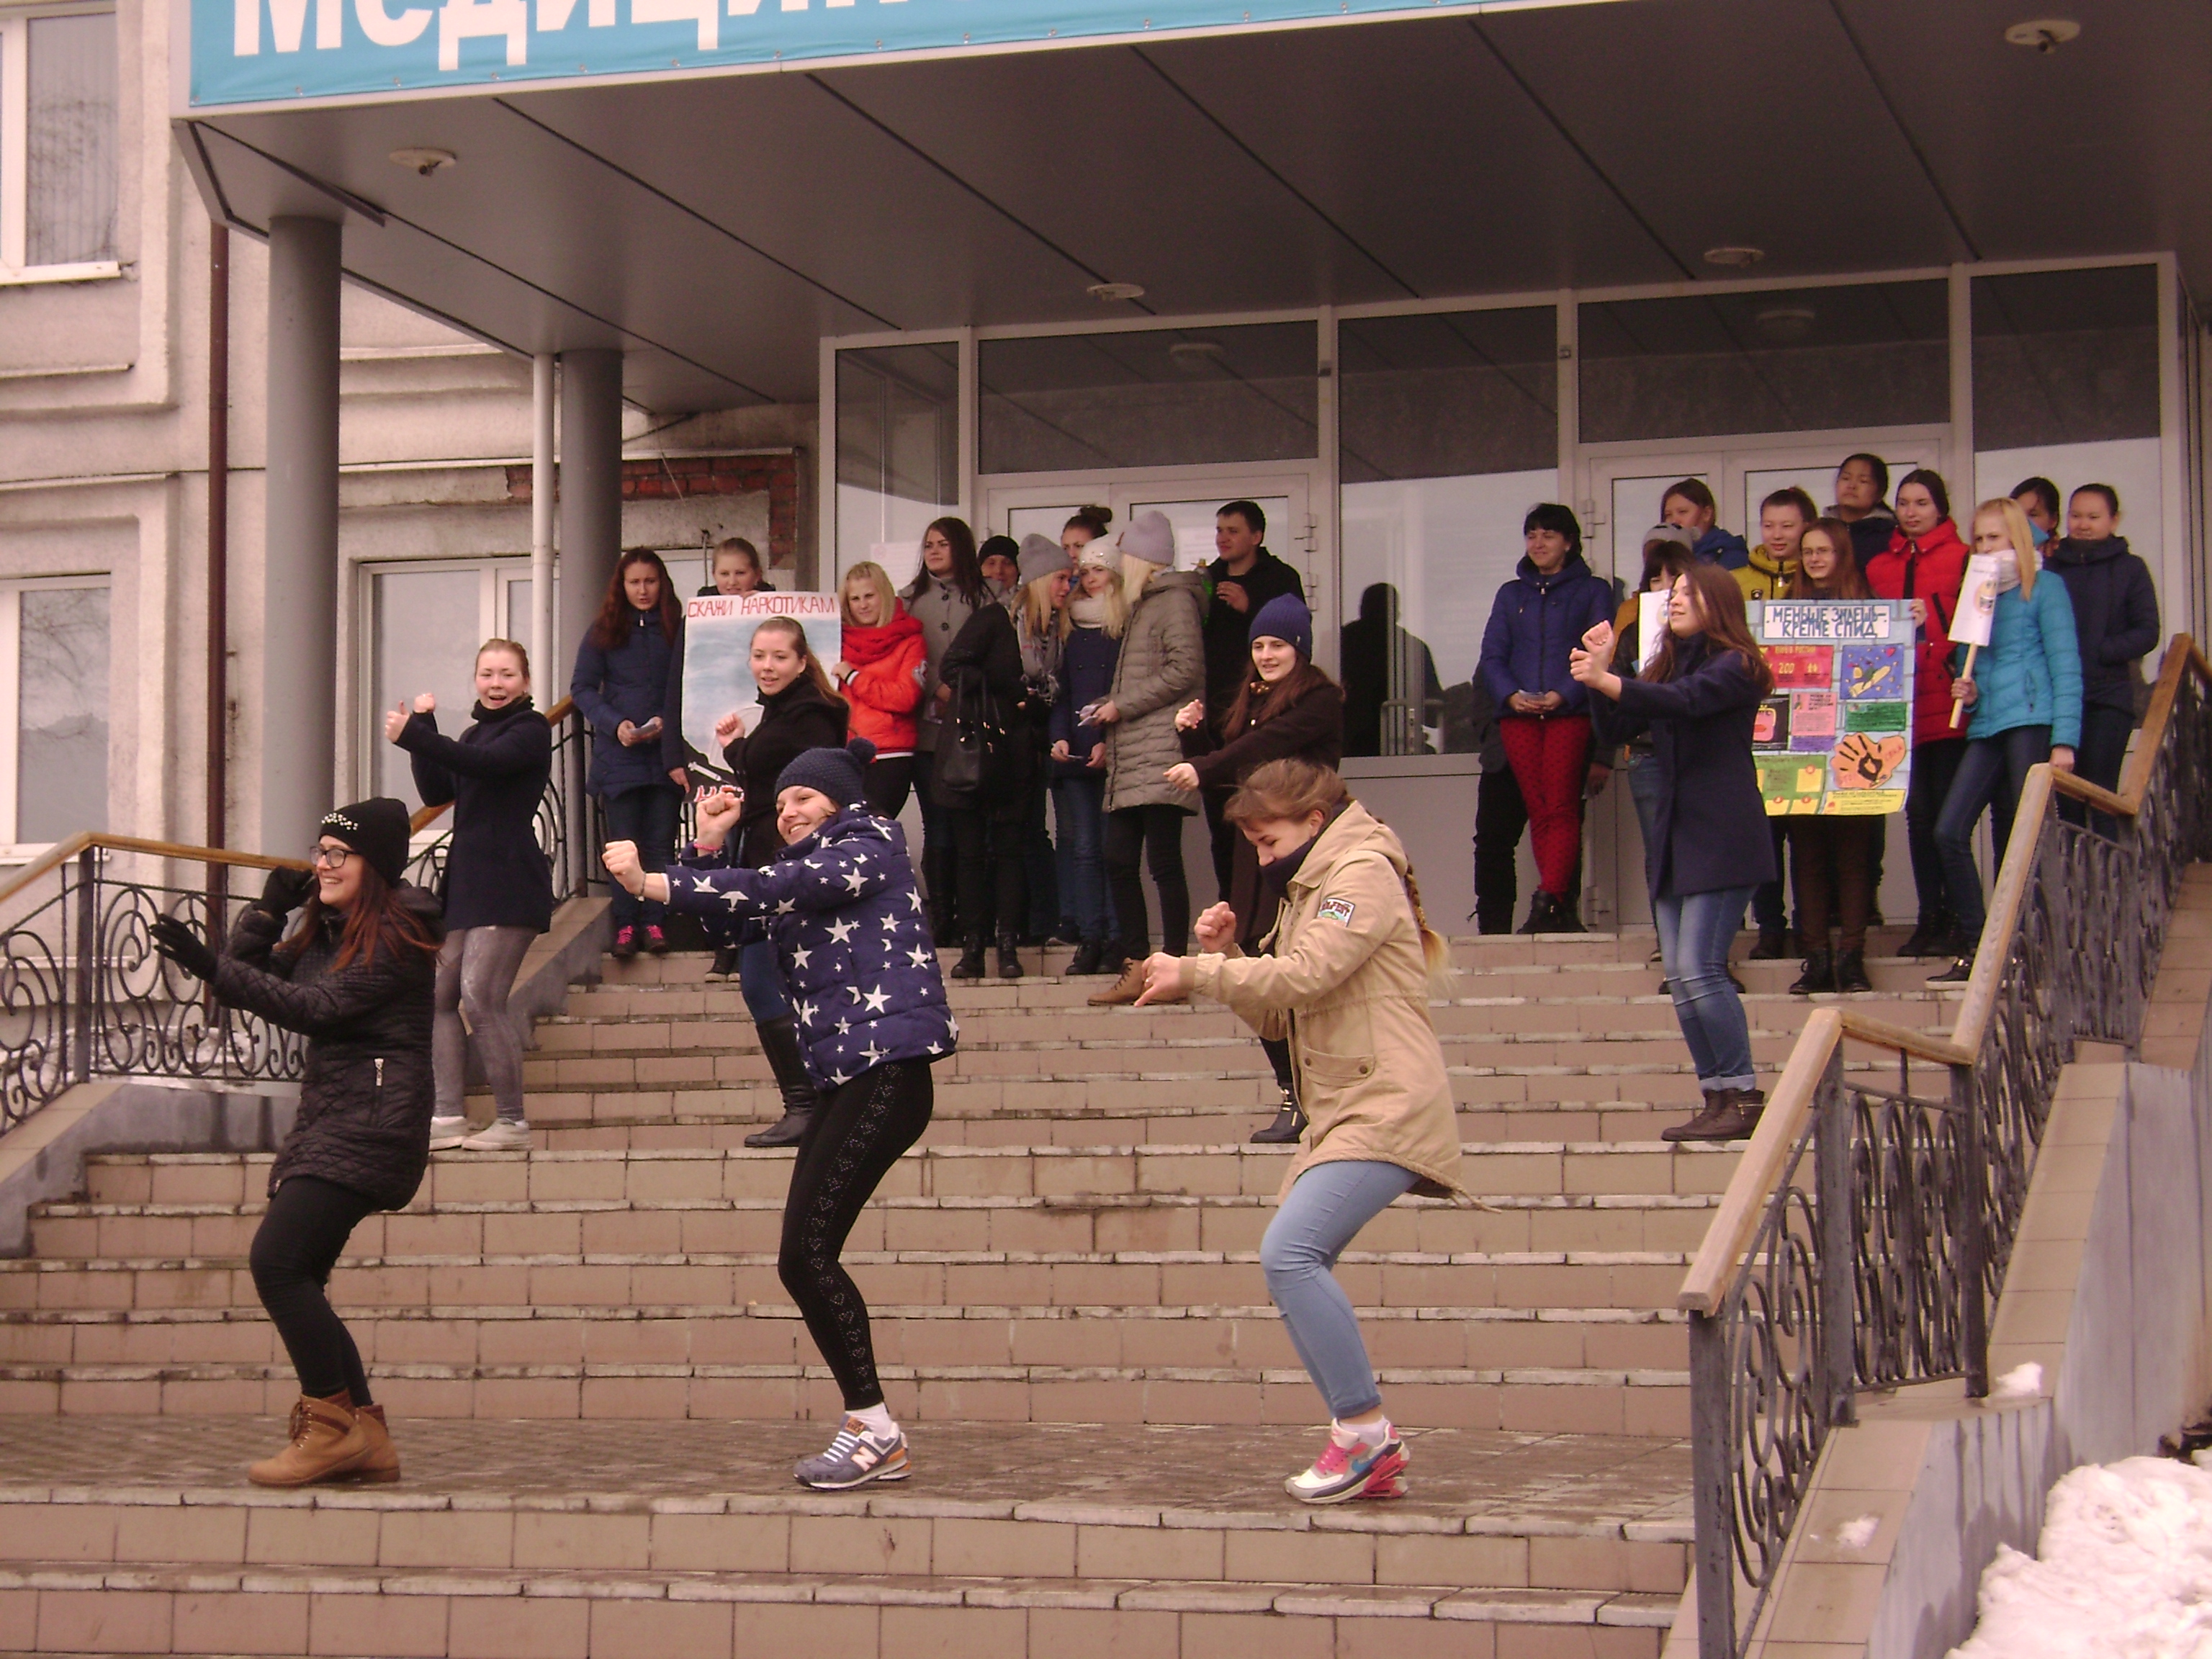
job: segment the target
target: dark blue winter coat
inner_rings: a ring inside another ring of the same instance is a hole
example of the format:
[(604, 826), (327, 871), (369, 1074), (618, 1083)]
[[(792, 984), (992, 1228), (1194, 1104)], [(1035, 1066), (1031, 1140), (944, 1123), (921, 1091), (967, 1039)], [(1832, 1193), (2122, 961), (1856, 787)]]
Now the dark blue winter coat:
[(1081, 724), (1076, 718), (1079, 710), (1109, 695), (1121, 642), (1102, 628), (1077, 626), (1071, 629), (1064, 644), (1059, 676), (1060, 691), (1048, 717), (1048, 743), (1066, 741), (1071, 760), (1054, 763), (1051, 769), (1054, 777), (1091, 777), (1104, 781), (1105, 769), (1090, 769), (1085, 763), (1092, 748), (1104, 741), (1105, 727)]
[(1713, 652), (1702, 635), (1677, 645), (1674, 678), (1664, 682), (1624, 678), (1620, 699), (1593, 696), (1593, 724), (1601, 744), (1613, 746), (1649, 732), (1660, 781), (1660, 798), (1646, 851), (1648, 890), (1654, 898), (1757, 885), (1777, 878), (1778, 869), (1752, 746), (1753, 722), (1762, 696), (1742, 656), (1735, 651)]
[(550, 729), (526, 696), (495, 711), (476, 705), (473, 723), (454, 739), (438, 732), (434, 714), (413, 713), (396, 741), (410, 753), (415, 786), (427, 806), (454, 803), (441, 889), (445, 926), (448, 933), (489, 926), (526, 927), (542, 933), (549, 927), (554, 903), (549, 862), (535, 830), (551, 765)]
[(1579, 554), (1571, 554), (1559, 571), (1547, 577), (1540, 574), (1525, 555), (1516, 568), (1516, 578), (1499, 588), (1484, 636), (1477, 674), (1505, 714), (1504, 705), (1515, 692), (1560, 692), (1567, 712), (1582, 711), (1588, 704), (1587, 691), (1568, 673), (1569, 655), (1592, 626), (1612, 620), (1615, 603), (1610, 584), (1595, 575)]
[(1699, 559), (1732, 571), (1743, 568), (1749, 564), (1749, 550), (1744, 538), (1716, 525), (1709, 528), (1694, 544), (1693, 553)]
[(760, 869), (727, 866), (726, 853), (687, 852), (680, 866), (669, 871), (670, 909), (699, 917), (711, 937), (735, 941), (738, 923), (763, 918), (775, 950), (811, 1075), (818, 1087), (837, 1087), (873, 1067), (900, 1059), (933, 1061), (954, 1053), (957, 1036), (900, 825), (856, 805), (848, 807)]
[[(610, 650), (599, 647), (588, 632), (579, 650), (569, 691), (593, 730), (592, 759), (586, 785), (589, 793), (605, 798), (655, 784), (673, 788), (668, 770), (684, 763), (679, 737), (672, 731), (677, 716), (676, 702), (669, 696), (672, 665), (678, 659), (675, 644), (663, 634), (659, 610), (641, 611), (631, 607), (622, 643)], [(659, 742), (633, 746), (623, 745), (617, 733), (624, 720), (641, 727), (657, 716), (667, 722)]]
[(2063, 539), (2046, 550), (2045, 568), (2060, 573), (2069, 593), (2079, 643), (2084, 705), (2135, 713), (2139, 660), (2159, 647), (2160, 618), (2155, 588), (2145, 562), (2130, 551), (2125, 538), (2112, 537), (2098, 542)]

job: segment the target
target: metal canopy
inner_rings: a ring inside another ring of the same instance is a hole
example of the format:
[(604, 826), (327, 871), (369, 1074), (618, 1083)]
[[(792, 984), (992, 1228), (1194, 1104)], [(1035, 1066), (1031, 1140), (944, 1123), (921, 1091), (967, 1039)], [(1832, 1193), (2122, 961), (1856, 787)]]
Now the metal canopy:
[[(1625, 3), (1395, 21), (784, 73), (759, 73), (210, 116), (178, 123), (186, 154), (216, 210), (252, 231), (277, 215), (343, 216), (348, 275), (519, 352), (620, 347), (631, 398), (666, 411), (814, 398), (822, 335), (1240, 312), (1734, 276), (1702, 259), (1717, 245), (1762, 247), (1761, 280), (2007, 259), (2177, 251), (2193, 288), (2212, 282), (2212, 8), (2159, 0), (2082, 0), (2081, 38), (2046, 55), (2005, 43), (2027, 0), (1625, 0)], [(459, 164), (424, 178), (387, 159), (410, 145), (452, 150)], [(1142, 283), (1144, 301), (1103, 305), (1084, 291), (1102, 280)]]

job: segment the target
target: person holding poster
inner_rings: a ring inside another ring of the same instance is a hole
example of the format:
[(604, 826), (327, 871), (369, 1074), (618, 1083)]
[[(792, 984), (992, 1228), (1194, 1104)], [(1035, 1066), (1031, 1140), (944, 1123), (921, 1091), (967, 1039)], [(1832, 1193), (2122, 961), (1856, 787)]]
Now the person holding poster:
[[(1613, 665), (1615, 672), (1632, 678), (1656, 648), (1665, 628), (1671, 592), (1677, 579), (1696, 562), (1690, 534), (1678, 526), (1663, 524), (1647, 532), (1644, 539), (1642, 582), (1620, 606), (1613, 624), (1617, 640)], [(1649, 846), (1655, 834), (1660, 786), (1648, 732), (1626, 744), (1627, 786), (1637, 813), (1644, 845)]]
[[(1873, 990), (1864, 966), (1864, 950), (1872, 904), (1872, 843), (1883, 829), (1883, 818), (1870, 814), (1795, 813), (1771, 820), (1787, 830), (1804, 959), (1800, 978), (1789, 988), (1792, 994)], [(1790, 600), (1866, 600), (1874, 597), (1858, 565), (1850, 525), (1827, 516), (1806, 526), (1798, 542), (1796, 568), (1781, 598)], [(1840, 922), (1840, 935), (1831, 952), (1831, 921)]]
[(1960, 982), (1969, 979), (1985, 915), (1971, 837), (1984, 809), (1991, 810), (1994, 864), (2000, 868), (2028, 769), (2046, 760), (2056, 770), (2072, 770), (2082, 723), (2082, 678), (2073, 610), (2065, 580), (2039, 580), (2033, 543), (2028, 523), (2015, 500), (1999, 498), (1983, 502), (1973, 517), (1975, 550), (1960, 595), (1954, 638), (1971, 641), (1974, 659), (1953, 682), (1952, 696), (1970, 714), (1965, 750), (1935, 830), (1957, 927), (1958, 953), (1931, 983)]
[(1665, 635), (1635, 678), (1623, 678), (1611, 668), (1615, 641), (1609, 621), (1591, 628), (1569, 658), (1570, 672), (1591, 695), (1592, 720), (1602, 741), (1616, 744), (1649, 731), (1660, 781), (1657, 822), (1646, 849), (1647, 879), (1670, 994), (1698, 1076), (1705, 1106), (1691, 1119), (1661, 1132), (1666, 1140), (1729, 1140), (1750, 1134), (1763, 1111), (1745, 1010), (1728, 970), (1729, 951), (1754, 887), (1774, 874), (1773, 852), (1752, 746), (1754, 723), (1774, 681), (1747, 629), (1745, 600), (1730, 572), (1716, 564), (1699, 563), (1676, 580)]

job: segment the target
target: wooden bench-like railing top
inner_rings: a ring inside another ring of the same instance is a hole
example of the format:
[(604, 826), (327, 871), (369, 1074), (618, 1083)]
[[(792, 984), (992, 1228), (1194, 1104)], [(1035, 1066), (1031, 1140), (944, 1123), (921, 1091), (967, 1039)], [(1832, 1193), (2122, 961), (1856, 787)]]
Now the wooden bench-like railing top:
[[(1710, 1316), (1719, 1310), (1811, 1113), (1818, 1085), (1837, 1045), (1848, 1037), (1941, 1065), (1976, 1065), (2009, 951), (1978, 951), (1950, 1036), (1911, 1030), (1842, 1008), (1820, 1007), (1810, 1015), (1683, 1282), (1677, 1307)], [(2212, 684), (2212, 665), (2188, 635), (2175, 635), (2169, 646), (2118, 792), (2108, 791), (2043, 763), (2031, 769), (2016, 812), (2016, 823), (2040, 825), (2054, 790), (2114, 817), (2134, 818), (2139, 812), (2185, 673)], [(2006, 852), (1989, 908), (1984, 937), (2008, 940), (2016, 929), (2035, 860), (2039, 836), (2015, 836)]]

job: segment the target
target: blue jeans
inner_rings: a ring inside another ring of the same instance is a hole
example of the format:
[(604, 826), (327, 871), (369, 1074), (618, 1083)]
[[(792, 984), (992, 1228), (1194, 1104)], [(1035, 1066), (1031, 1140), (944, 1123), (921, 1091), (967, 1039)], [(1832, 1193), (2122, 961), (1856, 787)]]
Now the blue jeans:
[(778, 957), (773, 943), (763, 938), (739, 947), (739, 977), (741, 991), (747, 1006), (756, 1023), (789, 1017), (793, 1011), (781, 978)]
[(1634, 805), (1645, 848), (1649, 848), (1654, 837), (1659, 804), (1664, 787), (1655, 756), (1648, 752), (1631, 750), (1626, 769), (1627, 784)]
[[(671, 783), (635, 787), (603, 799), (602, 807), (607, 842), (629, 840), (636, 842), (641, 866), (647, 872), (665, 872), (671, 856), (681, 815), (683, 793)], [(635, 898), (617, 884), (612, 890), (611, 909), (613, 927), (659, 925), (665, 908), (659, 902)]]
[(1078, 927), (1083, 941), (1103, 943), (1112, 935), (1103, 853), (1104, 780), (1103, 774), (1094, 777), (1062, 777), (1053, 781), (1060, 848), (1067, 855), (1068, 869), (1060, 896), (1063, 908)]
[(1728, 974), (1728, 952), (1754, 889), (1747, 884), (1685, 896), (1667, 893), (1654, 898), (1654, 911), (1668, 988), (1703, 1090), (1752, 1089), (1756, 1082), (1746, 1012)]
[(1973, 858), (1972, 833), (1985, 807), (1991, 811), (1995, 864), (2000, 868), (2028, 769), (2050, 758), (2051, 729), (2049, 726), (2023, 726), (1967, 743), (1935, 827), (1935, 842), (1942, 860), (1947, 893), (1961, 941), (1970, 949), (1977, 943), (1986, 918), (1980, 875)]
[(1271, 1296), (1280, 1312), (1295, 1348), (1337, 1420), (1361, 1415), (1382, 1403), (1351, 1300), (1331, 1273), (1337, 1258), (1365, 1224), (1415, 1183), (1413, 1173), (1389, 1163), (1346, 1160), (1316, 1164), (1300, 1176), (1265, 1231), (1260, 1255)]

